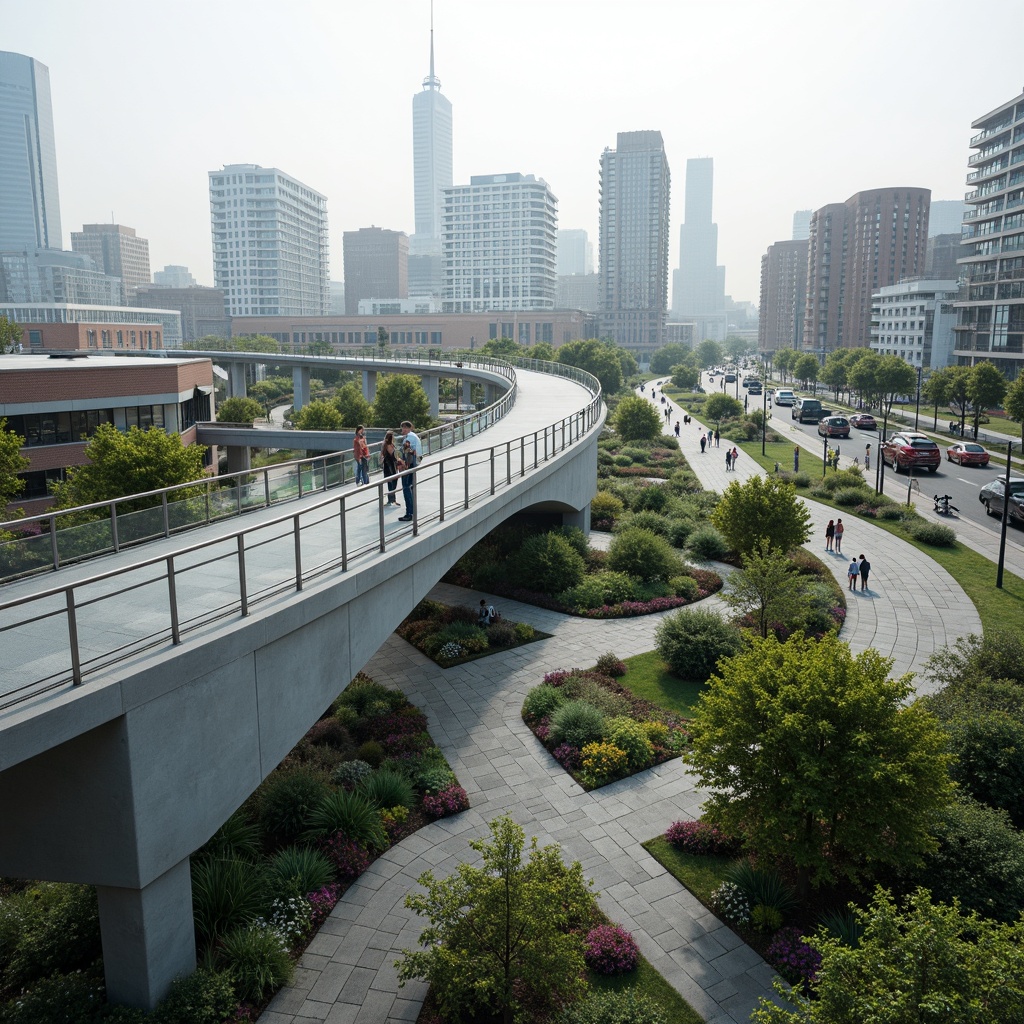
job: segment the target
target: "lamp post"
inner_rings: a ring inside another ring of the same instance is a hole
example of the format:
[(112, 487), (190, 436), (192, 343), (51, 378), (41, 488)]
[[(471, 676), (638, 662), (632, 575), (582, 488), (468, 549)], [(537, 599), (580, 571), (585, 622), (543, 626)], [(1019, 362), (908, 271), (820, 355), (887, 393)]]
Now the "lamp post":
[(922, 377), (922, 366), (917, 366), (917, 385), (916, 394), (915, 417), (915, 423), (914, 430), (918, 430), (921, 391)]
[(762, 384), (763, 407), (762, 412), (762, 457), (766, 452), (766, 423), (767, 415), (766, 411), (767, 405), (767, 381)]
[(1004, 482), (1003, 511), (1001, 519), (1000, 542), (997, 572), (996, 587), (1001, 589), (1003, 585), (1003, 575), (1006, 539), (1009, 514), (1010, 475), (1012, 459), (1013, 441), (1008, 441), (1007, 448), (1006, 470)]

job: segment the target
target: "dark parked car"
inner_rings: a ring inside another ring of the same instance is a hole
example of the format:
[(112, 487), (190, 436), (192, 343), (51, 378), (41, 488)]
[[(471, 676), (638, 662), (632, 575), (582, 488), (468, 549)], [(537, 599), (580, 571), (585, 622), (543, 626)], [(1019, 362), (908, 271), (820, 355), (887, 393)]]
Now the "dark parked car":
[(946, 450), (947, 461), (956, 462), (961, 465), (973, 465), (988, 466), (990, 459), (990, 455), (981, 445), (971, 442), (960, 442), (950, 445)]
[[(979, 493), (979, 500), (986, 506), (986, 515), (1001, 515), (1006, 502), (1005, 493), (1006, 484), (1004, 479), (1000, 478), (983, 486)], [(1009, 512), (1008, 523), (1015, 523), (1024, 526), (1024, 479), (1011, 478), (1009, 482)]]
[(848, 438), (850, 435), (850, 423), (845, 417), (837, 416), (830, 416), (820, 419), (818, 426), (818, 434), (822, 436), (829, 437)]
[(877, 430), (877, 425), (874, 417), (868, 414), (856, 414), (849, 417), (851, 426), (858, 429), (872, 431)]
[(909, 431), (895, 432), (881, 447), (881, 459), (891, 465), (896, 473), (911, 470), (926, 469), (930, 472), (935, 472), (941, 463), (941, 453), (937, 444), (926, 435)]
[(736, 379), (736, 375), (733, 373), (726, 373), (725, 376), (725, 383), (735, 383)]

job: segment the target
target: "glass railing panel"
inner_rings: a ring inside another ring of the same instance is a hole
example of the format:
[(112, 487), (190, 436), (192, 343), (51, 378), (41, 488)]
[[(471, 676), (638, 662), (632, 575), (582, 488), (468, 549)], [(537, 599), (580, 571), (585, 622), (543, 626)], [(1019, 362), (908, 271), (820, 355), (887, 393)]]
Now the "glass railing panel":
[(196, 495), (186, 496), (174, 501), (168, 500), (168, 523), (172, 531), (207, 523), (207, 505), (205, 493)]
[(43, 568), (52, 568), (53, 562), (50, 535), (45, 533), (19, 537), (13, 540), (0, 543), (0, 579), (5, 579)]
[(159, 537), (164, 535), (164, 521), (163, 510), (161, 506), (125, 513), (119, 513), (117, 520), (117, 527), (119, 544), (123, 546)]
[(237, 490), (240, 495), (241, 506), (243, 510), (264, 507), (266, 503), (266, 497), (263, 479), (260, 478), (240, 483)]
[(273, 503), (298, 496), (299, 487), (297, 467), (291, 466), (271, 479), (271, 495)]
[(113, 549), (113, 537), (110, 518), (105, 517), (102, 519), (60, 529), (56, 532), (58, 555), (61, 563), (99, 554)]

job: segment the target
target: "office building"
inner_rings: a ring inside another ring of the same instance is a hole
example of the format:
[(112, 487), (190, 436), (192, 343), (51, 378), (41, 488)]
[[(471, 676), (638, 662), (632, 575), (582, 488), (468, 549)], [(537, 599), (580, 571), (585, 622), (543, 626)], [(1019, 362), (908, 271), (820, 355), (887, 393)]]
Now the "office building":
[(963, 235), (964, 253), (959, 261), (961, 292), (957, 307), (955, 354), (958, 364), (971, 365), (980, 360), (991, 360), (1012, 380), (1024, 369), (1024, 91), (972, 123), (977, 132), (970, 143), (967, 204)]
[(345, 293), (344, 282), (340, 281), (329, 281), (329, 306), (328, 313), (331, 315), (345, 314)]
[(661, 132), (656, 130), (617, 133), (616, 149), (605, 148), (600, 160), (600, 217), (599, 240), (600, 333), (646, 361), (663, 343), (667, 316), (670, 197), (670, 172)]
[(772, 352), (782, 349), (800, 349), (802, 344), (806, 295), (808, 240), (779, 241), (769, 246), (761, 261), (760, 303), (758, 325), (758, 347), (761, 352)]
[(400, 300), (409, 297), (408, 277), (409, 240), (406, 233), (372, 226), (354, 231), (346, 231), (343, 235), (343, 252), (345, 295), (345, 314), (350, 315), (358, 314), (361, 299)]
[(46, 248), (61, 249), (63, 245), (60, 217), (56, 155), (48, 68), (32, 57), (0, 50), (0, 251)]
[(810, 225), (803, 348), (824, 358), (836, 348), (866, 347), (870, 341), (872, 297), (882, 288), (908, 278), (923, 277), (926, 263), (930, 194), (928, 189), (905, 187), (876, 189), (859, 192), (843, 203), (830, 204), (813, 212)]
[(226, 315), (223, 290), (198, 286), (176, 288), (151, 286), (137, 288), (135, 304), (145, 307), (158, 307), (179, 311), (181, 318), (182, 343), (189, 344), (205, 337), (231, 338), (231, 319)]
[(324, 315), (329, 305), (328, 223), (325, 197), (279, 169), (250, 164), (233, 164), (209, 173), (209, 182), (215, 285), (224, 292), (227, 315)]
[(679, 267), (673, 275), (672, 315), (675, 321), (694, 322), (702, 339), (724, 340), (728, 327), (725, 309), (725, 268), (717, 264), (717, 227), (712, 218), (713, 196), (713, 158), (687, 159), (684, 221), (680, 229), (680, 248)]
[(556, 288), (556, 309), (574, 309), (597, 313), (600, 307), (600, 275), (593, 273), (579, 275), (558, 276)]
[(409, 294), (440, 296), (444, 283), (444, 270), (442, 254), (444, 190), (453, 186), (453, 163), (452, 104), (441, 92), (441, 83), (435, 74), (433, 25), (431, 19), (429, 75), (423, 80), (422, 90), (413, 97), (413, 157), (415, 230), (409, 242)]
[(957, 297), (956, 279), (906, 281), (882, 288), (873, 297), (870, 348), (881, 355), (895, 355), (917, 368), (936, 370), (953, 363), (954, 326), (956, 321), (954, 301)]
[(90, 256), (104, 273), (121, 279), (120, 305), (134, 304), (135, 294), (139, 287), (150, 284), (149, 241), (136, 235), (136, 229), (116, 224), (86, 224), (81, 232), (71, 232), (72, 250)]
[(444, 230), (443, 253), (446, 272), (442, 311), (455, 313), (494, 310), (551, 310), (555, 308), (556, 283), (555, 265), (557, 221), (557, 200), (544, 180), (518, 173), (472, 176), (470, 184), (444, 189)]
[(121, 306), (121, 279), (106, 275), (89, 255), (55, 249), (33, 249), (28, 250), (0, 252), (0, 302), (93, 304)]
[[(105, 305), (84, 303), (46, 302), (8, 302), (0, 300), (0, 315), (18, 324), (58, 324), (121, 325), (130, 329), (136, 326), (140, 331), (160, 328), (164, 348), (180, 348), (182, 343), (181, 313), (173, 309), (130, 307), (120, 307), (113, 303)], [(150, 347), (148, 343), (139, 347)], [(108, 347), (118, 347), (115, 343)]]
[(153, 286), (163, 288), (188, 288), (197, 286), (197, 282), (186, 266), (174, 265), (167, 265), (162, 270), (153, 272)]
[(791, 239), (795, 241), (809, 239), (810, 221), (813, 211), (811, 210), (799, 210), (794, 212), (792, 226), (792, 232)]
[(593, 274), (593, 248), (586, 231), (581, 229), (560, 229), (557, 234), (557, 249), (556, 272), (559, 277), (568, 276)]

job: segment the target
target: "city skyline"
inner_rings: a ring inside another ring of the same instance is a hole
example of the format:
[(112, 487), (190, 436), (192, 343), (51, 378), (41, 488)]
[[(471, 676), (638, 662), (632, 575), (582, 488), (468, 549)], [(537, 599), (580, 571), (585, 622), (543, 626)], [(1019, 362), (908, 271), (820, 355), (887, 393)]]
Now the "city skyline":
[[(795, 0), (770, 8), (744, 1), (691, 10), (656, 0), (637, 0), (624, 24), (620, 4), (524, 1), (516, 18), (467, 0), (436, 0), (434, 15), (436, 73), (457, 114), (454, 137), (455, 182), (520, 166), (544, 177), (559, 198), (559, 224), (598, 237), (598, 155), (619, 131), (661, 130), (670, 166), (701, 155), (715, 158), (715, 219), (719, 226), (719, 262), (727, 267), (727, 292), (756, 302), (761, 256), (770, 243), (790, 238), (793, 214), (872, 187), (929, 187), (935, 200), (962, 198), (971, 122), (1021, 90), (1020, 67), (989, 69), (977, 82), (947, 73), (959, 60), (954, 5), (868, 3), (852, 23), (843, 11)], [(89, 6), (46, 0), (32, 7), (0, 0), (5, 49), (30, 56), (49, 67), (65, 248), (79, 225), (114, 220), (150, 239), (153, 265), (187, 265), (201, 284), (213, 284), (206, 172), (243, 160), (284, 168), (328, 198), (333, 276), (339, 276), (341, 233), (374, 224), (411, 234), (415, 230), (410, 95), (420, 88), (429, 63), (429, 0), (395, 0), (370, 7), (299, 1), (286, 25), (261, 1), (147, 9), (144, 29), (125, 0), (101, 0)], [(143, 46), (145, 70), (128, 88), (122, 61), (98, 59), (83, 76), (82, 53), (132, 53)], [(992, 16), (1003, 36), (1024, 33), (1024, 8), (1007, 0), (994, 0)], [(118, 161), (88, 159), (105, 132), (128, 140)], [(891, 40), (915, 41), (922, 56), (892, 65)], [(672, 207), (672, 238), (678, 237), (684, 204)], [(898, 111), (901, 130), (884, 130)], [(843, 50), (821, 43), (841, 35)]]

